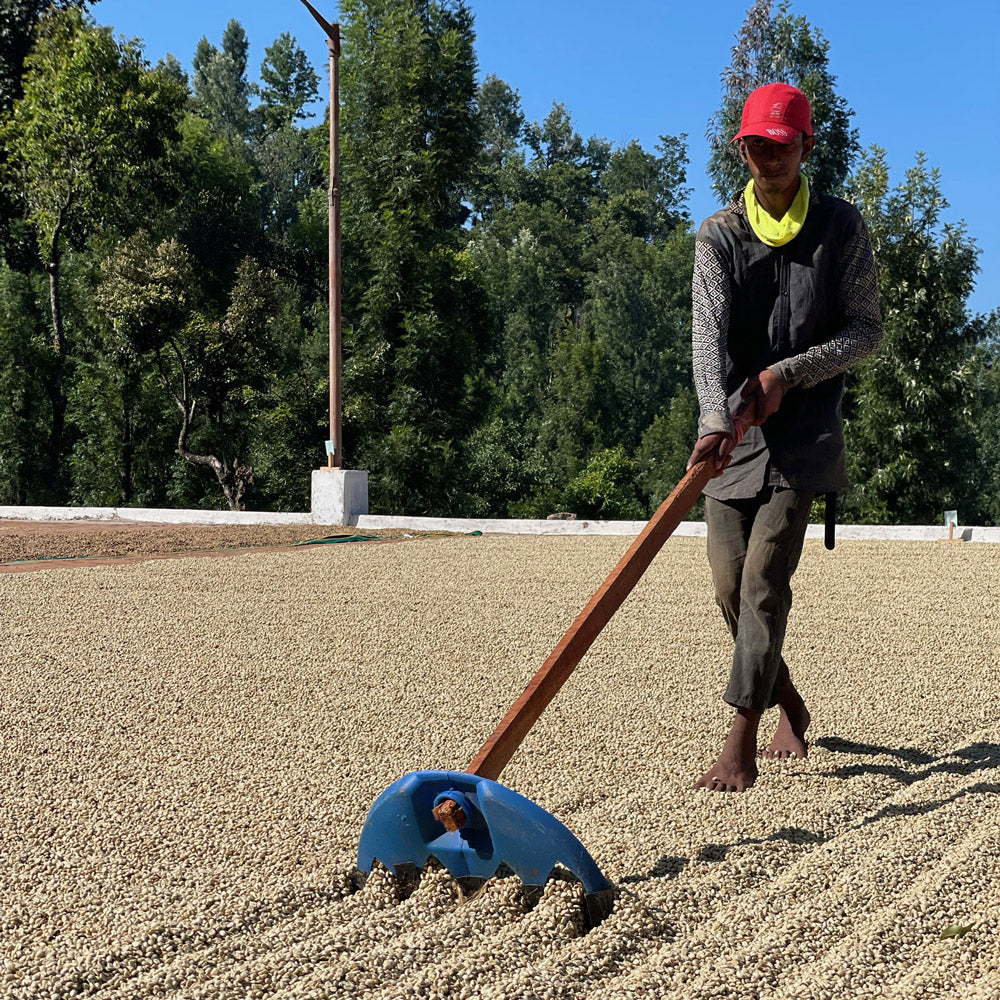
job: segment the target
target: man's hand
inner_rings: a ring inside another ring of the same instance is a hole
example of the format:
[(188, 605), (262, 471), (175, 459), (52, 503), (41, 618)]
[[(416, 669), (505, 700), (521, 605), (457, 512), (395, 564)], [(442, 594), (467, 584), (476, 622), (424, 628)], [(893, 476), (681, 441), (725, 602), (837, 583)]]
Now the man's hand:
[(717, 431), (699, 438), (688, 460), (686, 467), (689, 471), (693, 466), (710, 457), (714, 453), (714, 460), (715, 470), (713, 478), (721, 474), (731, 461), (731, 453), (735, 443), (735, 437)]
[(777, 412), (783, 399), (784, 391), (780, 382), (770, 369), (765, 369), (757, 376), (751, 377), (740, 391), (743, 402), (743, 413), (747, 423), (756, 426), (762, 425), (773, 413)]
[[(735, 416), (742, 420), (745, 427), (762, 425), (780, 407), (784, 393), (781, 383), (770, 369), (764, 369), (759, 375), (749, 378), (741, 390), (741, 401)], [(714, 453), (715, 479), (730, 464), (732, 451), (736, 444), (735, 436), (719, 432), (715, 432), (699, 438), (688, 460), (687, 466), (688, 470)]]

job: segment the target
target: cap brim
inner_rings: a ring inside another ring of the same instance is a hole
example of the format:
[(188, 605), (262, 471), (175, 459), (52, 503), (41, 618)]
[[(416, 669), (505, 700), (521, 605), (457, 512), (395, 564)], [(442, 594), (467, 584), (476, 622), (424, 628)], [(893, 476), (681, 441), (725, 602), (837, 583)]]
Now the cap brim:
[(751, 124), (744, 127), (735, 135), (731, 141), (752, 136), (758, 136), (776, 141), (783, 144), (792, 144), (802, 131), (774, 121), (765, 121)]

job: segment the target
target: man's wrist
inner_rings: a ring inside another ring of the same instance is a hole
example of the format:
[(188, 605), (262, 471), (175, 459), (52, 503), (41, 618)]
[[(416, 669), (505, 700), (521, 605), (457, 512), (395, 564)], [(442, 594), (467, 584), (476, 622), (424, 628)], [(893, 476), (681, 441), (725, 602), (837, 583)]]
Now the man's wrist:
[(773, 374), (784, 393), (792, 388), (802, 380), (803, 376), (796, 373), (795, 368), (794, 359), (786, 359), (770, 366), (766, 369)]
[(734, 430), (732, 418), (726, 411), (708, 411), (701, 414), (698, 425), (698, 438), (711, 434), (719, 433), (733, 436)]

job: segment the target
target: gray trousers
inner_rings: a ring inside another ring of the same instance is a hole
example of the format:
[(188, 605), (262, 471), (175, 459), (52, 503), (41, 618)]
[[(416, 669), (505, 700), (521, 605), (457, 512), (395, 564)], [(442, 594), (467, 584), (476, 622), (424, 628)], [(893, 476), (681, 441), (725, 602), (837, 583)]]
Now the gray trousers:
[(716, 599), (735, 642), (733, 662), (724, 700), (729, 704), (762, 712), (778, 703), (778, 686), (776, 682), (783, 662), (781, 654), (792, 597), (790, 582), (801, 555), (813, 494), (775, 487), (766, 487), (752, 499), (720, 501), (706, 496), (705, 507), (708, 540), (707, 551), (714, 582)]

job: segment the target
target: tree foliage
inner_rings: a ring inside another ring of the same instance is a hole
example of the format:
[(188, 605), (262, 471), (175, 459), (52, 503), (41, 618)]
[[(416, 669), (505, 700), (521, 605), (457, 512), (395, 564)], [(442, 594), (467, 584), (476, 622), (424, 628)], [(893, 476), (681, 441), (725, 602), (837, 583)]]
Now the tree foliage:
[(723, 75), (723, 102), (710, 122), (706, 137), (711, 148), (708, 170), (717, 196), (725, 203), (746, 185), (745, 170), (730, 139), (739, 131), (743, 105), (749, 93), (758, 87), (773, 82), (788, 83), (802, 89), (812, 105), (812, 125), (817, 142), (805, 169), (816, 189), (829, 194), (840, 194), (860, 148), (857, 130), (851, 127), (850, 121), (854, 113), (843, 96), (836, 92), (836, 77), (829, 71), (829, 42), (805, 18), (792, 16), (790, 0), (779, 3), (777, 16), (772, 13), (773, 0), (755, 0), (739, 33), (732, 54), (732, 62)]
[(288, 33), (283, 33), (265, 51), (265, 58), (261, 68), (262, 85), (259, 89), (261, 101), (261, 113), (264, 129), (270, 131), (287, 127), (307, 116), (306, 107), (317, 97), (319, 79), (309, 62), (305, 53)]
[[(33, 44), (36, 25), (44, 12), (52, 7), (64, 8), (71, 6), (84, 9), (88, 6), (88, 0), (65, 0), (56, 4), (49, 0), (0, 0), (0, 118), (8, 114), (15, 101), (23, 95), (22, 80), (25, 60)], [(19, 214), (8, 191), (0, 185), (0, 247), (8, 260), (25, 265), (30, 252), (27, 241), (17, 225)], [(6, 154), (0, 146), (0, 172)]]
[(40, 276), (20, 274), (0, 264), (0, 414), (0, 504), (24, 504), (54, 502), (60, 498), (44, 486), (48, 470), (45, 459), (52, 420), (51, 408), (46, 388), (50, 375), (52, 354), (46, 335), (47, 285)]
[(466, 377), (476, 364), (477, 340), (463, 312), (469, 293), (457, 259), (467, 214), (461, 200), (478, 147), (472, 17), (464, 3), (426, 0), (348, 0), (341, 9), (347, 20), (342, 78), (343, 173), (345, 196), (345, 242), (352, 250), (344, 271), (354, 306), (346, 313), (345, 340), (349, 354), (345, 369), (345, 454), (380, 471), (398, 463), (399, 473), (373, 485), (373, 496), (389, 510), (415, 503), (423, 510), (452, 476), (453, 439), (468, 432)]
[[(493, 78), (489, 82), (489, 125), (473, 202), (478, 209), (466, 254), (489, 302), (498, 373), (491, 411), (522, 471), (521, 497), (508, 505), (512, 514), (546, 514), (582, 503), (579, 484), (635, 467), (607, 456), (633, 455), (647, 427), (663, 413), (689, 377), (691, 238), (687, 208), (686, 153), (683, 138), (662, 137), (656, 153), (647, 153), (636, 142), (615, 150), (604, 140), (579, 136), (566, 109), (557, 103), (543, 122), (524, 124), (515, 92)], [(492, 161), (501, 182), (490, 190), (478, 180)], [(634, 503), (648, 500), (632, 489)]]
[(35, 230), (43, 260), (49, 266), (66, 243), (79, 249), (96, 223), (122, 222), (124, 217), (152, 201), (151, 190), (164, 184), (163, 156), (177, 126), (182, 94), (171, 79), (145, 70), (139, 49), (132, 43), (116, 43), (108, 29), (92, 26), (73, 8), (62, 14), (52, 13), (40, 22), (36, 45), (25, 62), (24, 93), (0, 128), (0, 140), (7, 154), (3, 180), (23, 197), (26, 217)]
[(65, 9), (71, 7), (83, 9), (90, 5), (90, 0), (62, 0), (58, 3), (51, 0), (0, 0), (0, 114), (6, 113), (22, 94), (22, 76), (25, 59), (32, 47), (35, 27), (44, 12), (52, 8)]
[(982, 519), (983, 523), (1000, 525), (1000, 308), (986, 317), (978, 317), (973, 321), (977, 324), (978, 342), (970, 360), (971, 388), (970, 394), (975, 401), (972, 417), (973, 431), (974, 464), (980, 475), (973, 478), (977, 488), (977, 495), (961, 513), (969, 510), (964, 519), (973, 520)]
[(53, 8), (39, 23), (34, 47), (26, 58), (21, 97), (14, 104), (9, 116), (0, 123), (0, 144), (4, 151), (1, 178), (7, 191), (23, 203), (24, 218), (34, 232), (43, 266), (48, 273), (53, 361), (46, 387), (52, 408), (47, 477), (50, 489), (57, 488), (66, 406), (64, 383), (68, 352), (60, 281), (65, 250), (82, 248), (94, 230), (105, 225), (128, 225), (127, 218), (152, 201), (150, 190), (167, 183), (164, 153), (176, 126), (182, 94), (168, 77), (146, 72), (138, 48), (132, 43), (116, 43), (109, 30), (92, 26), (75, 6), (61, 12)]
[[(309, 469), (322, 462), (327, 429), (328, 123), (306, 121), (319, 81), (305, 53), (287, 33), (272, 41), (253, 80), (246, 34), (234, 19), (217, 42), (200, 41), (188, 71), (171, 55), (150, 70), (137, 43), (118, 40), (83, 14), (84, 3), (0, 2), (0, 191), (0, 406), (0, 502), (302, 509), (308, 504)], [(688, 205), (686, 136), (665, 134), (653, 148), (580, 135), (569, 109), (556, 101), (540, 122), (527, 120), (516, 88), (492, 75), (478, 82), (472, 13), (462, 0), (343, 0), (341, 183), (344, 240), (344, 455), (347, 466), (369, 470), (372, 510), (413, 514), (640, 518), (652, 512), (682, 476), (699, 417), (690, 371), (690, 288), (694, 235)], [(784, 3), (752, 5), (723, 78), (722, 104), (711, 125), (713, 182), (725, 200), (744, 183), (743, 170), (724, 158), (747, 92), (776, 78), (797, 84), (811, 96), (821, 145), (810, 163), (816, 187), (847, 191), (865, 214), (878, 259), (887, 335), (882, 350), (852, 373), (845, 399), (852, 488), (841, 509), (848, 520), (937, 521), (943, 508), (959, 508), (964, 523), (1000, 521), (1000, 411), (998, 314), (970, 317), (966, 308), (978, 254), (963, 226), (948, 223), (941, 179), (921, 157), (894, 188), (883, 151), (870, 150), (852, 175), (859, 147), (823, 35)]]
[(254, 120), (250, 108), (250, 99), (256, 91), (256, 86), (250, 83), (247, 78), (249, 44), (244, 30), (238, 21), (234, 19), (227, 24), (220, 48), (215, 47), (204, 37), (199, 41), (193, 60), (194, 73), (193, 82), (194, 95), (199, 110), (215, 129), (233, 139), (248, 136)]
[(239, 420), (241, 406), (253, 397), (266, 394), (276, 351), (274, 337), (279, 279), (248, 258), (239, 266), (226, 315), (216, 320), (198, 310), (199, 291), (190, 255), (174, 238), (155, 245), (145, 232), (141, 231), (121, 243), (103, 263), (103, 278), (97, 292), (97, 304), (124, 348), (139, 357), (150, 357), (179, 414), (176, 453), (189, 464), (211, 469), (230, 509), (241, 509), (255, 470), (240, 457), (246, 433)]
[(946, 207), (938, 171), (930, 168), (921, 154), (902, 182), (891, 190), (885, 151), (875, 146), (865, 157), (853, 180), (851, 194), (866, 219), (879, 268), (879, 289), (885, 333), (882, 349), (855, 369), (850, 385), (847, 429), (851, 445), (851, 472), (856, 484), (848, 499), (848, 510), (863, 522), (892, 523), (904, 514), (920, 523), (937, 523), (945, 509), (972, 509), (977, 488), (977, 455), (971, 445), (974, 439), (975, 387), (969, 353), (982, 336), (981, 321), (973, 321), (965, 308), (977, 270), (978, 250), (961, 225), (945, 223), (941, 217)]

